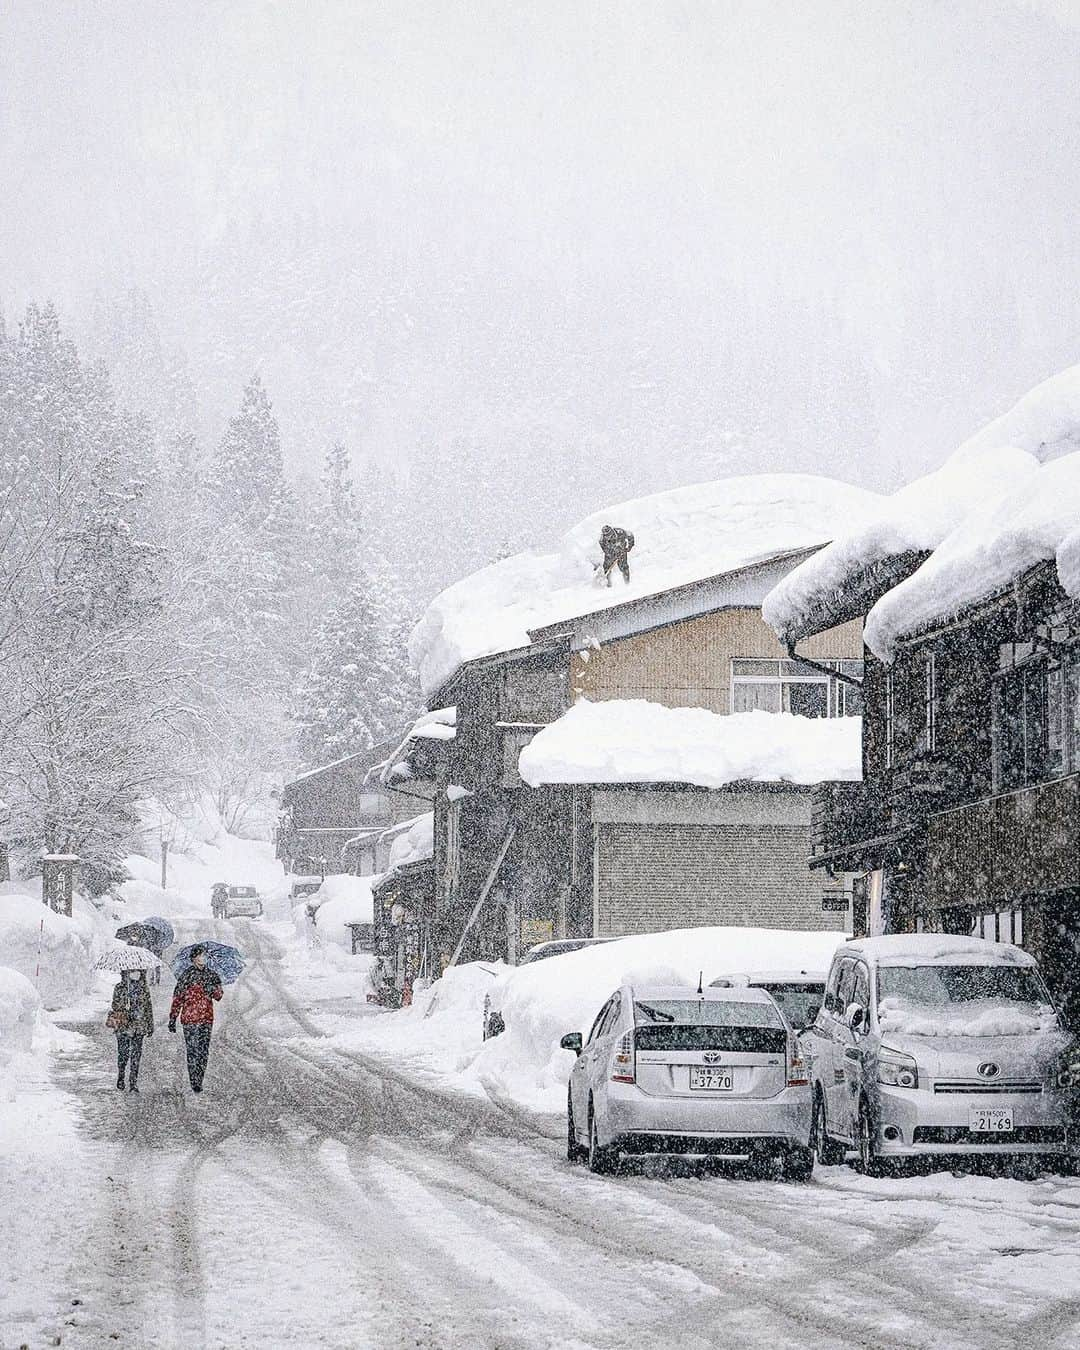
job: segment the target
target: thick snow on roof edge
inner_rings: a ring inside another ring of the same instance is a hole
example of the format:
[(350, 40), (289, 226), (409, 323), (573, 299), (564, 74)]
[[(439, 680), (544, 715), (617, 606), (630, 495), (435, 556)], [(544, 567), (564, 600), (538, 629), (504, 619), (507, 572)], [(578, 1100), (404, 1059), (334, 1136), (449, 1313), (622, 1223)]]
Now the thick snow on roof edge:
[[(433, 600), (409, 639), (410, 656), (426, 695), (430, 698), (468, 661), (529, 646), (532, 630), (731, 571), (788, 552), (823, 544), (853, 518), (878, 509), (882, 499), (875, 493), (833, 479), (805, 474), (772, 474), (729, 478), (688, 486), (611, 506), (590, 516), (564, 534), (551, 553), (522, 553), (488, 566), (447, 588)], [(630, 555), (631, 584), (616, 576), (611, 588), (595, 585), (595, 568), (600, 559), (599, 534), (604, 523), (619, 525), (633, 532), (636, 544)]]
[(779, 781), (804, 784), (861, 778), (861, 718), (819, 719), (759, 711), (722, 715), (701, 709), (667, 707), (642, 700), (616, 700), (594, 703), (583, 700), (533, 738), (518, 757), (521, 778), (532, 787), (548, 784), (684, 783), (714, 789), (739, 781)]
[(973, 511), (1025, 490), (1040, 466), (1080, 449), (1080, 365), (1066, 369), (1032, 389), (1007, 412), (966, 440), (937, 470), (906, 485), (820, 551), (792, 571), (767, 597), (762, 609), (766, 621), (781, 635), (800, 626), (816, 607), (854, 575), (873, 564), (906, 552), (935, 550)]
[(1016, 576), (1042, 561), (1056, 561), (1063, 588), (1075, 598), (1080, 598), (1080, 454), (1074, 453), (1038, 468), (1022, 485), (973, 510), (913, 575), (884, 595), (868, 614), (865, 627), (866, 644), (883, 660), (891, 660), (898, 641), (905, 635), (958, 614), (970, 606), (1008, 587)]

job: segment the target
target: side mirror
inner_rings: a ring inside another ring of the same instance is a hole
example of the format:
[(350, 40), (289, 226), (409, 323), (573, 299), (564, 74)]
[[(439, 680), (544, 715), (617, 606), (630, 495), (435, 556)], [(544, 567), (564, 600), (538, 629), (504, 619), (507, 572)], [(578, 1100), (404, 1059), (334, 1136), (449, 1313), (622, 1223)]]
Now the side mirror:
[(581, 1032), (572, 1032), (563, 1036), (560, 1042), (561, 1048), (571, 1051), (577, 1055), (581, 1055), (583, 1043)]
[(866, 1010), (860, 1003), (854, 1002), (847, 1006), (844, 1015), (844, 1024), (855, 1033), (864, 1033), (867, 1029), (867, 1015)]

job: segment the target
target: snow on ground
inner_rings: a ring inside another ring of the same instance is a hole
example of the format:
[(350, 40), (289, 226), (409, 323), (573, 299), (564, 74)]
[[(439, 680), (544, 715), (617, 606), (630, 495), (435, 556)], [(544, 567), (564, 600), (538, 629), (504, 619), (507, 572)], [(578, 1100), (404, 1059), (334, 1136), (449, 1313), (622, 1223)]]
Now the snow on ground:
[[(730, 478), (689, 486), (618, 504), (590, 516), (568, 531), (550, 553), (520, 553), (483, 569), (444, 590), (429, 606), (410, 638), (409, 653), (427, 697), (433, 696), (464, 662), (530, 645), (529, 631), (723, 573), (787, 552), (825, 543), (852, 520), (878, 511), (882, 500), (877, 494), (831, 479), (811, 475), (773, 474)], [(604, 523), (619, 525), (635, 534), (629, 586), (617, 575), (611, 588), (596, 585), (594, 571), (601, 557), (598, 540)]]
[[(1004, 544), (1024, 556), (1031, 546), (1020, 537), (1007, 538), (1010, 500), (1028, 498), (1040, 467), (1080, 449), (1080, 365), (1058, 373), (1029, 392), (1013, 408), (968, 439), (936, 471), (910, 483), (874, 507), (854, 513), (853, 521), (830, 544), (791, 572), (768, 596), (762, 609), (766, 621), (782, 635), (799, 624), (817, 603), (862, 569), (904, 552), (934, 550), (960, 526), (960, 549), (972, 550), (973, 540), (961, 525), (974, 510), (985, 523), (992, 517), (1001, 524)], [(959, 589), (982, 586), (980, 566), (989, 565), (990, 580), (999, 574), (989, 546), (970, 557), (974, 568), (965, 579), (959, 562), (949, 571), (956, 550), (948, 550), (944, 569)], [(873, 650), (888, 651), (897, 620), (887, 622), (883, 614)], [(948, 604), (948, 585), (944, 575), (932, 573), (926, 589), (936, 588)], [(1034, 524), (1028, 511), (1027, 529)]]
[[(843, 933), (716, 927), (688, 929), (626, 938), (514, 968), (486, 961), (449, 969), (430, 989), (414, 994), (413, 1006), (356, 1022), (334, 1024), (341, 1043), (362, 1048), (446, 1088), (489, 1096), (535, 1113), (563, 1110), (572, 1057), (558, 1045), (565, 1032), (586, 1032), (606, 998), (624, 979), (696, 987), (700, 972), (706, 982), (721, 974), (786, 969), (826, 970)], [(482, 1040), (484, 996), (502, 1013), (507, 1029), (500, 1037)]]
[(112, 937), (111, 927), (103, 916), (81, 896), (74, 898), (72, 918), (58, 913), (42, 904), (38, 881), (0, 883), (0, 958), (4, 966), (16, 970), (33, 984), (46, 1008), (56, 1009), (75, 1003), (83, 997), (91, 986), (93, 962)]
[(782, 781), (807, 784), (828, 780), (858, 780), (861, 776), (861, 718), (821, 719), (754, 711), (722, 716), (703, 709), (684, 708), (674, 709), (642, 700), (615, 700), (593, 703), (583, 699), (556, 721), (540, 731), (519, 755), (519, 774), (528, 785), (583, 783), (688, 783), (714, 789), (738, 781)]

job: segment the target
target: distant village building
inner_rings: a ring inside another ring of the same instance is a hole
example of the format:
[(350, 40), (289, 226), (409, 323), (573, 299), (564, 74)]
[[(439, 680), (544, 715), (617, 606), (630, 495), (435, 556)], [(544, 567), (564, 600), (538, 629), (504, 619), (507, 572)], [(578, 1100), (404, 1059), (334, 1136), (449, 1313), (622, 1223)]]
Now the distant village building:
[(288, 874), (323, 875), (347, 872), (365, 876), (385, 869), (391, 845), (385, 831), (418, 811), (421, 797), (426, 804), (431, 792), (422, 785), (412, 794), (398, 793), (382, 781), (377, 771), (397, 749), (398, 742), (390, 742), (306, 772), (283, 787), (275, 842), (276, 854)]

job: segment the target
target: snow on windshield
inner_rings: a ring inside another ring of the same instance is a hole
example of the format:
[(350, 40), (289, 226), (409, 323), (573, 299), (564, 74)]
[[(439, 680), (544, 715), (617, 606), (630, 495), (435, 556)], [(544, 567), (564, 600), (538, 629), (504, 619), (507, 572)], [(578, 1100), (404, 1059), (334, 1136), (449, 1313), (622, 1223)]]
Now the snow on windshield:
[(1035, 1034), (1056, 1028), (1056, 1018), (1037, 973), (1031, 968), (988, 966), (941, 966), (887, 967), (878, 969), (878, 1019), (883, 1032), (924, 1036), (1003, 1036)]

